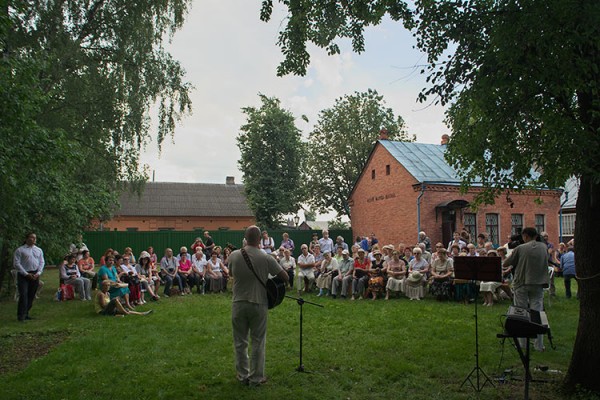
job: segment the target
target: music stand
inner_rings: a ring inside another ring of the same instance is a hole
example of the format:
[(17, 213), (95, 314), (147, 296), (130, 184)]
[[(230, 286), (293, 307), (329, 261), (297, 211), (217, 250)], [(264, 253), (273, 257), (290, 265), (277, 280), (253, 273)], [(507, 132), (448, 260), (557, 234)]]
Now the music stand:
[(296, 298), (296, 297), (285, 295), (285, 297), (295, 300), (300, 307), (300, 312), (299, 319), (300, 317), (299, 332), (299, 343), (300, 347), (299, 352), (299, 364), (295, 371), (299, 372), (306, 372), (303, 362), (303, 305), (306, 303), (315, 306), (323, 308), (323, 305), (311, 302), (305, 300), (301, 297)]
[[(469, 280), (472, 284), (476, 281), (485, 281), (502, 282), (501, 257), (454, 257), (454, 272), (455, 278), (460, 279)], [(479, 365), (478, 321), (478, 308), (477, 306), (478, 300), (476, 295), (475, 302), (475, 351), (476, 365), (462, 383), (461, 388), (468, 381), (477, 392), (481, 392), (486, 383), (494, 384)], [(472, 374), (476, 374), (476, 385), (472, 382)], [(482, 384), (480, 374), (485, 377)]]

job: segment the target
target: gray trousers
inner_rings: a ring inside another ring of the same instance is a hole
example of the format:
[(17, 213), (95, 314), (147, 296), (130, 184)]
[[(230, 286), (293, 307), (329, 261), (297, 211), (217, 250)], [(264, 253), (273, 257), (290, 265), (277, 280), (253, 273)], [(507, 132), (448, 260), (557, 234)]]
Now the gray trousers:
[(75, 290), (79, 295), (81, 300), (91, 300), (91, 283), (90, 279), (82, 277), (77, 278), (71, 278), (65, 281), (65, 283), (73, 286)]
[(338, 293), (339, 287), (341, 283), (342, 288), (341, 289), (341, 294), (342, 296), (346, 296), (348, 292), (348, 288), (352, 281), (352, 275), (348, 275), (350, 276), (344, 276), (342, 280), (339, 280), (337, 277), (333, 278), (332, 283), (332, 295), (337, 295)]
[[(233, 302), (232, 309), (232, 316), (233, 338), (236, 361), (236, 370), (238, 379), (247, 379), (251, 383), (259, 383), (265, 376), (266, 337), (268, 308), (266, 304), (259, 304), (243, 301)], [(251, 358), (248, 354), (249, 336), (252, 345)]]
[[(538, 311), (543, 311), (543, 301), (544, 297), (543, 288), (541, 285), (522, 285), (514, 289), (514, 305), (518, 307), (526, 308)], [(535, 349), (540, 351), (544, 348), (543, 343), (543, 335), (538, 335), (534, 345)], [(522, 347), (525, 341), (520, 339)]]

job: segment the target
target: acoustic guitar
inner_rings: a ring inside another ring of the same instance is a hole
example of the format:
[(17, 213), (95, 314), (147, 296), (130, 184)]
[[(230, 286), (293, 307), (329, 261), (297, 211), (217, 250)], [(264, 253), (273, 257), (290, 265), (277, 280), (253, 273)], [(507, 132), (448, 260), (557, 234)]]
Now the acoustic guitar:
[(285, 296), (286, 291), (285, 282), (277, 276), (267, 280), (266, 285), (268, 301), (268, 309), (274, 308), (280, 304), (283, 300)]

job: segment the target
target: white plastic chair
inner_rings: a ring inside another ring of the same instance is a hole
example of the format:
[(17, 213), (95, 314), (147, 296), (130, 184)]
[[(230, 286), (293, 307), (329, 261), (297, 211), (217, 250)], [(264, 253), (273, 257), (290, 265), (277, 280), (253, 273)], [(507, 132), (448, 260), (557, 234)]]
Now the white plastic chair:
[(543, 289), (544, 293), (544, 298), (546, 297), (546, 293), (548, 293), (548, 308), (551, 304), (551, 297), (550, 292), (551, 282), (553, 278), (554, 274), (554, 267), (552, 266), (548, 266), (548, 287), (547, 287)]

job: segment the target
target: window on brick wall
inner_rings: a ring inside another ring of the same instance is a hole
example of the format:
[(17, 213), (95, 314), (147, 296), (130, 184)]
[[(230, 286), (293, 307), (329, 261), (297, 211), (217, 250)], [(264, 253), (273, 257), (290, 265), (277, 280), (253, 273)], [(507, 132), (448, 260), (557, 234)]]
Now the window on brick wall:
[(575, 220), (576, 214), (563, 214), (562, 217), (562, 234), (568, 236), (573, 236), (574, 234), (575, 224)]
[(520, 234), (521, 234), (523, 227), (523, 214), (511, 214), (511, 235)]
[(386, 165), (386, 175), (390, 175), (391, 172), (390, 165)]
[(477, 235), (476, 214), (474, 213), (464, 213), (463, 222), (464, 227), (468, 230), (472, 238), (475, 238)]
[(545, 231), (545, 215), (543, 214), (536, 214), (535, 217), (535, 227), (539, 234), (540, 233), (544, 231)]
[(375, 169), (372, 169), (371, 174), (372, 179), (375, 179), (376, 175)]
[(128, 227), (127, 226), (126, 231), (134, 232), (138, 231), (138, 228), (136, 227)]
[(161, 231), (173, 231), (176, 229), (172, 227), (160, 227), (156, 230)]
[(497, 213), (490, 213), (485, 215), (486, 230), (488, 234), (488, 241), (490, 241), (495, 245), (499, 244), (499, 217)]

